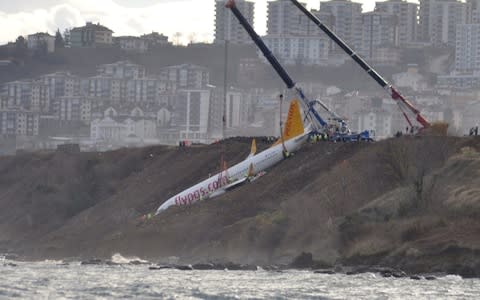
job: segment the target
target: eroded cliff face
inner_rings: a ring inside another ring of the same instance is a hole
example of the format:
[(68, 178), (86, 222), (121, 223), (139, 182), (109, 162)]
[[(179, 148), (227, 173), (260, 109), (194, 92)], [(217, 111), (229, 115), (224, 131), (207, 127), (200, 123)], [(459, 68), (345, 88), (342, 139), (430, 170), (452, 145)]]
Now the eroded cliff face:
[[(159, 146), (140, 149), (125, 149), (113, 152), (72, 154), (60, 153), (27, 154), (0, 158), (0, 246), (34, 258), (57, 257), (109, 257), (116, 252), (158, 260), (174, 255), (188, 261), (226, 260), (247, 263), (267, 264), (288, 262), (302, 251), (311, 252), (315, 259), (330, 264), (381, 264), (426, 272), (438, 268), (444, 271), (479, 262), (480, 204), (480, 139), (433, 137), (410, 138), (405, 137), (374, 143), (326, 143), (308, 144), (291, 158), (274, 167), (263, 177), (217, 198), (188, 207), (171, 209), (148, 221), (141, 221), (142, 216), (155, 210), (164, 200), (219, 170), (220, 153), (225, 152), (226, 161), (233, 164), (245, 158), (249, 152), (250, 139), (231, 139), (220, 144), (182, 149)], [(269, 146), (260, 143), (260, 148)]]

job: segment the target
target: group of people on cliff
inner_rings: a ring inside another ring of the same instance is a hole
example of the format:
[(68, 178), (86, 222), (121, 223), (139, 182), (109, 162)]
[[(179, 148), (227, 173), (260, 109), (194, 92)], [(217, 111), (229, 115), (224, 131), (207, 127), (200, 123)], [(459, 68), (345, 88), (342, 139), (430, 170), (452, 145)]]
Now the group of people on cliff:
[(478, 126), (477, 126), (470, 128), (469, 132), (469, 136), (478, 136)]

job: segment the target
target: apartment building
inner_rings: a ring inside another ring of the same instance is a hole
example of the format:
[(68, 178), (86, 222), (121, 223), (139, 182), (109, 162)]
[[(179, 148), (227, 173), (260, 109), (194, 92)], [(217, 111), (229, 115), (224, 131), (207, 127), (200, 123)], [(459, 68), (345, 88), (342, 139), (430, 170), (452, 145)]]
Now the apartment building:
[(121, 49), (127, 52), (138, 53), (144, 53), (148, 51), (148, 41), (142, 38), (134, 36), (122, 36), (118, 37), (114, 37), (114, 44), (118, 46)]
[(419, 23), (419, 28), (420, 40), (430, 42), (436, 46), (444, 45), (455, 46), (456, 38), (456, 26), (460, 24), (467, 24), (469, 15), (468, 5), (466, 3), (455, 0), (420, 0)]
[(46, 84), (39, 80), (33, 80), (31, 84), (31, 91), (30, 110), (44, 113), (48, 113), (50, 110), (51, 101), (50, 94), (50, 89)]
[(235, 128), (244, 127), (248, 124), (251, 107), (250, 103), (251, 99), (250, 99), (249, 95), (241, 90), (230, 89), (226, 95), (226, 104), (225, 113), (226, 111), (225, 119), (226, 123), (225, 124), (227, 129), (231, 129)]
[(363, 13), (362, 18), (363, 22), (362, 27), (362, 46), (359, 51), (366, 59), (375, 60), (375, 50), (379, 48), (392, 48), (398, 46), (398, 30), (396, 16), (390, 13), (373, 11), (375, 12)]
[(92, 100), (84, 96), (65, 96), (59, 98), (59, 106), (58, 119), (61, 121), (65, 121), (82, 122), (86, 125), (90, 124), (92, 112)]
[(37, 136), (39, 131), (39, 113), (18, 108), (2, 108), (0, 111), (0, 135), (19, 136)]
[[(170, 95), (176, 88), (176, 82), (168, 80), (169, 72), (165, 71), (163, 76), (154, 77), (150, 76), (146, 76), (145, 67), (125, 61), (112, 64), (100, 65), (97, 70), (99, 74), (88, 78), (86, 86), (86, 94), (90, 97), (98, 99), (101, 102), (108, 101), (114, 104), (129, 103), (170, 104)], [(187, 71), (187, 80), (193, 81), (196, 77), (195, 68), (186, 68), (192, 72)], [(173, 80), (180, 80), (172, 74)]]
[(455, 49), (455, 71), (458, 73), (480, 73), (480, 24), (461, 24), (457, 26)]
[(80, 94), (80, 83), (81, 81), (79, 77), (73, 75), (68, 72), (57, 72), (40, 76), (38, 80), (47, 86), (50, 100), (48, 111), (46, 107), (42, 108), (41, 111), (46, 113), (48, 112), (52, 114), (57, 115), (59, 111), (59, 97), (71, 97), (76, 96)]
[[(271, 50), (279, 60), (288, 65), (298, 64), (319, 65), (326, 63), (328, 59), (329, 51), (329, 41), (326, 37), (318, 35), (314, 36), (290, 35), (268, 35), (263, 38), (265, 43)], [(263, 55), (259, 50), (259, 58), (264, 59)]]
[(157, 32), (153, 32), (149, 34), (145, 34), (141, 36), (139, 37), (147, 42), (149, 48), (152, 48), (160, 46), (170, 45), (170, 44), (168, 36), (166, 36)]
[(357, 127), (359, 131), (364, 131), (366, 130), (375, 132), (375, 138), (380, 140), (388, 138), (392, 136), (392, 114), (389, 110), (382, 108), (373, 108), (369, 108), (363, 109), (357, 112), (355, 116), (358, 121)]
[(9, 82), (4, 84), (2, 93), (7, 100), (7, 107), (20, 107), (26, 109), (30, 109), (32, 102), (31, 95), (32, 97), (32, 85), (31, 81), (26, 80), (24, 81), (19, 81)]
[(113, 43), (113, 36), (112, 38), (113, 31), (108, 28), (104, 26), (100, 25), (100, 23), (94, 24), (91, 22), (87, 22), (85, 26), (81, 27), (77, 27), (70, 30), (70, 44), (72, 48), (77, 47), (100, 47), (111, 46)]
[(50, 35), (51, 34), (39, 32), (34, 34), (28, 35), (27, 40), (27, 47), (32, 50), (39, 50), (44, 51), (48, 53), (51, 53), (55, 51), (55, 37)]
[(419, 70), (418, 65), (414, 64), (408, 66), (408, 68), (406, 72), (397, 73), (392, 75), (392, 78), (395, 86), (401, 88), (408, 88), (416, 92), (420, 92), (428, 90), (428, 83), (426, 79), (423, 75), (418, 72)]
[(382, 2), (375, 2), (375, 11), (388, 13), (395, 16), (396, 25), (398, 29), (398, 44), (401, 46), (417, 41), (417, 28), (419, 4), (408, 2), (405, 0), (389, 0)]
[(168, 104), (168, 102), (163, 96), (169, 90), (172, 85), (168, 82), (151, 77), (145, 77), (145, 78), (130, 80), (126, 81), (126, 102), (137, 103), (164, 104)]
[[(361, 47), (362, 41), (362, 4), (348, 0), (329, 0), (331, 1), (320, 2), (320, 12), (325, 13), (330, 13), (333, 21), (332, 30), (341, 38), (345, 41), (353, 48), (358, 51)], [(332, 44), (332, 49), (336, 49), (338, 48)]]
[[(232, 43), (237, 44), (248, 44), (252, 43), (251, 39), (248, 34), (229, 9), (225, 7), (225, 0), (216, 0), (215, 13), (215, 36), (214, 43), (223, 43), (227, 40)], [(242, 0), (235, 1), (237, 7), (252, 26), (254, 25), (254, 3), (250, 1)]]
[(145, 67), (137, 64), (132, 63), (128, 61), (121, 61), (110, 64), (105, 64), (98, 66), (97, 70), (97, 74), (100, 75), (110, 76), (117, 79), (137, 79), (142, 78), (146, 76), (146, 72)]
[(206, 87), (209, 83), (210, 78), (210, 74), (208, 69), (204, 67), (190, 64), (183, 64), (167, 67), (162, 69), (160, 73), (160, 78), (169, 82), (175, 85), (177, 89), (202, 89)]
[(209, 115), (211, 100), (211, 91), (208, 89), (184, 89), (178, 91), (174, 111), (174, 118), (173, 122), (179, 132), (179, 136), (180, 140), (187, 140), (195, 143), (208, 143), (209, 139)]
[[(289, 0), (277, 0), (273, 1), (269, 1), (267, 8), (267, 35), (306, 35), (310, 34), (309, 29), (311, 29), (313, 23)], [(302, 5), (306, 6), (306, 3), (301, 2)]]

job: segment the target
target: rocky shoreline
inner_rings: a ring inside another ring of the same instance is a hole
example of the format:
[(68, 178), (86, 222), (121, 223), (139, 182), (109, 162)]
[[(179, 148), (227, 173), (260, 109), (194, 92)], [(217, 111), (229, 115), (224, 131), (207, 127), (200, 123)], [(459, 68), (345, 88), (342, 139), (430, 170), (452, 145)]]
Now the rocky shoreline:
[[(480, 279), (480, 269), (470, 268), (463, 268), (458, 272), (441, 271), (427, 272), (421, 272), (417, 273), (392, 267), (373, 265), (357, 265), (357, 266), (337, 264), (330, 266), (322, 262), (313, 260), (312, 254), (303, 252), (293, 260), (290, 264), (280, 265), (265, 265), (259, 266), (251, 264), (243, 264), (231, 262), (213, 262), (188, 264), (176, 263), (154, 263), (149, 261), (138, 259), (132, 259), (127, 261), (119, 262), (112, 259), (103, 259), (93, 258), (79, 262), (81, 266), (120, 266), (124, 265), (139, 266), (146, 266), (150, 271), (167, 270), (194, 271), (254, 271), (283, 272), (295, 270), (309, 271), (315, 274), (334, 275), (354, 275), (370, 273), (379, 275), (385, 278), (408, 278), (414, 280), (433, 280), (450, 275), (456, 275), (466, 279)], [(19, 267), (17, 262), (30, 263), (32, 262), (22, 260), (18, 255), (12, 254), (0, 255), (1, 266), (6, 267)], [(68, 265), (74, 262), (79, 263), (75, 260), (69, 261), (61, 261), (57, 265)]]

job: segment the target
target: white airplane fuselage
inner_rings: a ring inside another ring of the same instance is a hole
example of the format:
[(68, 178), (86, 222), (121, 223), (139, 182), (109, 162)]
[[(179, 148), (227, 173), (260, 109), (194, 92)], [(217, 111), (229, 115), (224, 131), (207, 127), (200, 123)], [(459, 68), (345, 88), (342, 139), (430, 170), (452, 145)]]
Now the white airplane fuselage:
[[(179, 206), (192, 204), (198, 201), (213, 197), (222, 194), (222, 190), (236, 183), (245, 181), (249, 175), (255, 175), (273, 166), (284, 159), (283, 146), (281, 142), (274, 146), (248, 158), (241, 162), (231, 167), (226, 171), (223, 171), (189, 188), (170, 198), (159, 207), (156, 213), (157, 214), (173, 205)], [(304, 134), (292, 138), (284, 142), (286, 151), (293, 152), (299, 149), (307, 140), (309, 130), (305, 130)]]

